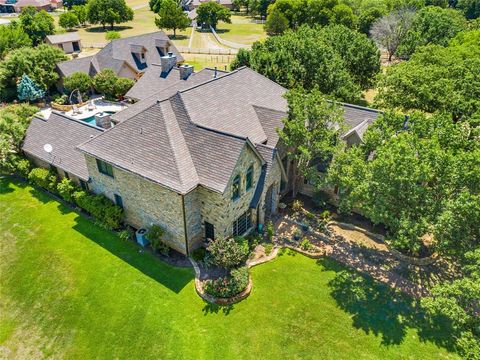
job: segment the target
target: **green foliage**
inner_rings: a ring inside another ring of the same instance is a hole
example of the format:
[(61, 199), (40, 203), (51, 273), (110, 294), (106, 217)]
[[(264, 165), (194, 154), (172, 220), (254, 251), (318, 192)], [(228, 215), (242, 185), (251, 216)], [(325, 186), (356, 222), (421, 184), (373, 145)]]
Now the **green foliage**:
[(274, 234), (275, 234), (275, 230), (274, 225), (272, 221), (268, 221), (266, 224), (265, 228), (267, 236), (267, 240), (270, 242), (272, 242)]
[(18, 48), (31, 46), (32, 42), (30, 38), (17, 21), (15, 21), (8, 25), (4, 25), (0, 26), (0, 59), (3, 59), (9, 51), (13, 50)]
[(111, 41), (116, 39), (120, 39), (121, 38), (121, 34), (119, 32), (115, 31), (107, 31), (105, 34), (105, 38), (107, 41)]
[(119, 238), (124, 241), (129, 241), (134, 239), (134, 231), (129, 227), (125, 228), (127, 229), (121, 230), (118, 234)]
[(191, 252), (191, 256), (193, 259), (194, 260), (198, 262), (202, 262), (204, 261), (207, 254), (207, 252), (206, 248), (202, 247), (200, 247)]
[(25, 178), (28, 178), (28, 174), (30, 173), (31, 167), (30, 161), (26, 159), (19, 157), (15, 158), (14, 157), (13, 166), (14, 164), (15, 173)]
[[(469, 122), (455, 123), (446, 115), (425, 116), (417, 113), (412, 115), (405, 126), (405, 117), (387, 113), (370, 126), (365, 135), (363, 144), (337, 153), (330, 167), (328, 176), (331, 183), (341, 188), (340, 197), (340, 208), (344, 211), (350, 211), (355, 207), (375, 223), (385, 224), (389, 232), (394, 246), (413, 254), (419, 254), (423, 246), (422, 235), (436, 233), (435, 244), (437, 250), (443, 253), (458, 253), (478, 245), (478, 229), (474, 225), (479, 223), (478, 196), (480, 192), (480, 173), (471, 169), (478, 169), (480, 165), (480, 147), (472, 134)], [(465, 225), (464, 233), (458, 228)]]
[(249, 279), (249, 272), (247, 267), (240, 267), (242, 268), (235, 269), (231, 271), (231, 275), (226, 277), (215, 279), (208, 279), (203, 283), (204, 291), (209, 294), (216, 297), (227, 298), (234, 296), (243, 291), (247, 287)]
[(155, 251), (159, 251), (160, 253), (164, 255), (168, 255), (170, 248), (169, 247), (163, 240), (165, 234), (165, 230), (161, 227), (157, 225), (152, 225), (148, 231), (145, 237), (149, 240), (152, 247)]
[(23, 8), (21, 13), (19, 17), (20, 23), (25, 33), (29, 36), (33, 43), (33, 45), (37, 45), (43, 42), (46, 36), (54, 34), (55, 32), (54, 18), (44, 10), (38, 11), (32, 6), (28, 6)]
[(35, 168), (30, 171), (28, 177), (29, 181), (36, 185), (53, 192), (56, 192), (57, 177), (53, 174), (47, 169), (41, 168)]
[(176, 38), (176, 29), (184, 30), (190, 25), (190, 21), (187, 15), (175, 0), (163, 0), (161, 8), (158, 13), (158, 17), (155, 18), (155, 22), (156, 26), (160, 29), (172, 29), (174, 34), (172, 38)]
[(64, 0), (63, 2), (63, 6), (67, 8), (68, 10), (72, 10), (76, 7), (81, 6), (86, 6), (87, 2), (87, 0)]
[(17, 85), (17, 96), (19, 100), (31, 102), (43, 98), (46, 92), (39, 88), (37, 84), (33, 81), (26, 75), (24, 74), (21, 79)]
[(90, 90), (92, 86), (92, 80), (89, 75), (83, 72), (75, 72), (67, 77), (63, 78), (63, 84), (69, 93), (76, 89), (77, 89), (83, 94)]
[[(17, 163), (20, 159), (19, 155), (21, 151), (20, 147), (26, 131), (30, 123), (32, 116), (39, 110), (36, 107), (25, 104), (18, 105), (10, 105), (0, 109), (0, 171), (8, 173), (17, 172)], [(26, 173), (21, 174), (26, 177)]]
[(114, 93), (115, 97), (120, 98), (122, 98), (134, 84), (133, 80), (128, 78), (118, 77), (114, 85)]
[(104, 29), (108, 23), (112, 31), (115, 24), (121, 23), (133, 20), (134, 13), (132, 9), (126, 5), (125, 0), (90, 0), (88, 3), (88, 19), (90, 23), (95, 24), (101, 24)]
[(299, 200), (297, 199), (293, 201), (292, 206), (292, 210), (295, 212), (300, 212), (303, 208), (303, 203)]
[(379, 61), (380, 54), (374, 44), (365, 36), (342, 26), (336, 26), (320, 29), (314, 29), (303, 27), (296, 31), (288, 31), (283, 35), (268, 38), (263, 42), (255, 43), (248, 56), (245, 51), (241, 52), (232, 65), (232, 69), (243, 65), (248, 65), (256, 71), (287, 88), (301, 87), (310, 90), (316, 87), (323, 93), (340, 100), (348, 102), (356, 102), (360, 97), (360, 89), (369, 87), (380, 68)]
[(226, 23), (230, 23), (232, 21), (230, 20), (231, 16), (229, 10), (223, 6), (213, 1), (211, 1), (202, 3), (197, 9), (197, 23), (202, 24), (208, 27), (210, 26), (215, 29), (216, 29), (218, 22), (222, 21)]
[(363, 33), (368, 35), (373, 24), (373, 23), (386, 14), (386, 9), (381, 6), (377, 6), (379, 7), (374, 7), (367, 9), (360, 14), (358, 21), (359, 25), (358, 24), (359, 31)]
[(265, 25), (265, 29), (268, 35), (273, 36), (282, 34), (289, 28), (289, 24), (288, 20), (282, 12), (277, 8), (275, 8), (268, 14)]
[(63, 51), (59, 48), (44, 44), (33, 48), (25, 47), (11, 51), (7, 56), (4, 61), (0, 63), (0, 96), (2, 101), (10, 101), (16, 97), (16, 89), (18, 80), (25, 74), (34, 82), (37, 84), (40, 89), (46, 91), (55, 84), (59, 76), (55, 69), (57, 63), (67, 59)]
[(381, 76), (379, 84), (379, 93), (376, 99), (380, 106), (387, 108), (397, 108), (403, 110), (411, 110), (416, 109), (431, 113), (438, 111), (451, 113), (454, 120), (470, 116), (480, 108), (480, 78), (477, 73), (480, 68), (480, 42), (476, 42), (479, 37), (480, 32), (476, 31), (470, 32), (460, 33), (458, 37), (453, 39), (451, 45), (447, 47), (431, 45), (419, 49), (408, 62), (404, 62), (388, 67), (385, 74)]
[(266, 257), (267, 256), (269, 256), (273, 250), (273, 245), (272, 243), (268, 243), (263, 245)]
[(456, 7), (463, 12), (464, 16), (468, 19), (475, 19), (480, 17), (480, 0), (458, 0), (457, 3)]
[(311, 251), (315, 248), (314, 247), (308, 239), (303, 239), (300, 243), (300, 248), (305, 251)]
[(73, 198), (76, 204), (111, 229), (115, 229), (119, 228), (123, 221), (123, 209), (117, 206), (110, 200), (103, 195), (97, 195), (88, 193), (84, 191), (77, 191), (73, 193)]
[(210, 242), (207, 248), (209, 262), (226, 269), (231, 269), (239, 266), (246, 261), (249, 251), (248, 241), (240, 237), (234, 238), (230, 238), (226, 239), (222, 238), (218, 238)]
[(88, 9), (86, 5), (73, 5), (71, 11), (72, 13), (76, 15), (78, 20), (81, 25), (85, 26), (86, 23), (88, 19)]
[(240, 67), (245, 66), (250, 67), (250, 54), (251, 52), (246, 49), (242, 48), (240, 49), (239, 49), (237, 54), (236, 56), (230, 65), (230, 68), (232, 71), (239, 68)]
[(326, 101), (321, 93), (316, 89), (310, 92), (306, 92), (301, 89), (288, 91), (285, 96), (288, 103), (288, 115), (284, 122), (284, 128), (278, 131), (279, 135), (289, 152), (288, 152), (290, 159), (294, 161), (292, 190), (294, 196), (296, 196), (300, 180), (305, 177), (309, 179), (312, 183), (318, 184), (320, 180), (316, 168), (311, 165), (314, 159), (329, 159), (340, 142), (339, 139), (340, 132), (337, 130), (343, 128), (343, 118), (341, 108), (335, 103)]
[(160, 11), (163, 0), (149, 0), (149, 4), (150, 10), (154, 12), (154, 13), (158, 13)]
[(109, 96), (113, 96), (115, 92), (115, 86), (118, 78), (115, 72), (111, 69), (106, 68), (102, 70), (95, 75), (92, 82), (94, 87), (96, 91), (102, 94)]
[(397, 50), (398, 56), (409, 58), (415, 52), (418, 47), (433, 44), (445, 46), (448, 45), (449, 40), (462, 31), (466, 30), (467, 22), (461, 13), (452, 9), (443, 9), (439, 7), (426, 7), (417, 12), (413, 18), (412, 25), (406, 34), (405, 38), (402, 42)]
[(57, 191), (60, 196), (65, 200), (69, 202), (73, 202), (73, 193), (75, 192), (76, 188), (70, 179), (64, 178), (58, 182), (57, 187)]
[(59, 25), (63, 28), (69, 30), (74, 28), (80, 25), (80, 22), (77, 16), (74, 12), (70, 11), (63, 13), (59, 16)]

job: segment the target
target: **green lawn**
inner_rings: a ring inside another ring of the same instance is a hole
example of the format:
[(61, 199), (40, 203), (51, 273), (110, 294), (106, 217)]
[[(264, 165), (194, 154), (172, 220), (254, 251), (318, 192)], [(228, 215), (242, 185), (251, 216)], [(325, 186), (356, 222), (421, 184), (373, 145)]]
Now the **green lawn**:
[(204, 304), (194, 291), (192, 270), (171, 267), (140, 251), (134, 244), (121, 241), (113, 234), (100, 228), (43, 193), (8, 178), (0, 179), (0, 357), (38, 359), (47, 357), (73, 359), (111, 358), (126, 359), (373, 359), (443, 359), (456, 357), (439, 346), (441, 330), (431, 329), (416, 317), (411, 301), (394, 295), (386, 288), (368, 281), (365, 290), (370, 301), (358, 304), (351, 296), (348, 283), (331, 282), (343, 268), (329, 260), (315, 261), (302, 256), (286, 253), (273, 262), (252, 269), (254, 285), (252, 295), (244, 301), (229, 308), (220, 308)]
[(231, 20), (231, 25), (220, 21), (217, 27), (217, 32), (223, 39), (243, 44), (251, 45), (256, 41), (264, 39), (267, 36), (263, 24), (258, 24), (250, 22), (250, 18), (245, 16), (232, 15)]

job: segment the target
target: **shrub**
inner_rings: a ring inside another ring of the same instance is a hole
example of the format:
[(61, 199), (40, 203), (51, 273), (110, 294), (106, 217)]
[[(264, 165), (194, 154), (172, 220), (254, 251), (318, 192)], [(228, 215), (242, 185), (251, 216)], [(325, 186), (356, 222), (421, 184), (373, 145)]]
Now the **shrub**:
[(115, 85), (118, 79), (117, 75), (115, 73), (112, 69), (107, 68), (99, 72), (94, 76), (93, 81), (93, 85), (96, 91), (107, 96), (113, 96), (115, 92)]
[(326, 192), (322, 191), (316, 191), (314, 194), (312, 199), (316, 207), (325, 207), (327, 204), (329, 199), (329, 195)]
[(63, 105), (67, 103), (68, 97), (66, 94), (61, 94), (63, 95), (56, 96), (53, 101), (55, 103), (61, 105)]
[(169, 247), (163, 240), (163, 238), (165, 234), (165, 230), (161, 227), (157, 225), (152, 225), (150, 229), (148, 231), (146, 235), (146, 237), (150, 242), (152, 247), (155, 251), (159, 251), (162, 254), (167, 256), (169, 252), (170, 248)]
[(70, 202), (73, 201), (73, 192), (75, 191), (75, 187), (72, 182), (72, 181), (66, 178), (63, 178), (57, 185), (57, 191), (61, 197), (65, 200)]
[(208, 261), (218, 266), (228, 269), (234, 268), (245, 262), (248, 257), (249, 252), (248, 241), (244, 238), (238, 237), (234, 239), (230, 238), (226, 239), (220, 238), (210, 242), (207, 248), (208, 252)]
[[(86, 92), (90, 89), (92, 85), (92, 81), (89, 75), (85, 73), (81, 72), (75, 72), (69, 76), (64, 78), (63, 83), (64, 87), (70, 92), (76, 89), (78, 89), (82, 94)], [(66, 98), (65, 100), (64, 104), (66, 102)]]
[(225, 277), (212, 280), (213, 279), (206, 280), (204, 283), (204, 291), (213, 296), (226, 298), (234, 296), (243, 291), (247, 287), (249, 278), (249, 273), (247, 267), (243, 267), (238, 269), (232, 270), (230, 276)]
[(292, 204), (292, 209), (294, 212), (298, 212), (302, 210), (303, 206), (302, 202), (299, 200), (294, 200)]
[(193, 251), (192, 250), (191, 256), (195, 261), (199, 262), (203, 262), (205, 259), (205, 258), (207, 251), (204, 247), (199, 247), (201, 248), (198, 248)]
[(13, 164), (15, 171), (15, 172), (23, 177), (27, 178), (29, 174), (31, 166), (29, 160), (22, 158), (19, 157), (14, 159)]
[(315, 218), (315, 214), (314, 214), (311, 212), (307, 210), (304, 210), (303, 212), (305, 216), (308, 220), (314, 220)]
[(273, 249), (273, 244), (269, 243), (264, 245), (265, 254), (268, 256), (270, 255)]
[(105, 38), (107, 41), (111, 41), (112, 40), (121, 38), (121, 34), (119, 32), (115, 31), (107, 31), (105, 34)]
[(120, 98), (122, 98), (134, 84), (134, 80), (127, 78), (119, 77), (115, 83), (114, 88), (114, 93), (115, 97)]
[(247, 237), (249, 244), (250, 250), (254, 250), (258, 244), (262, 241), (262, 236), (257, 232), (255, 232), (253, 233)]
[(103, 195), (90, 194), (84, 191), (77, 191), (73, 193), (73, 198), (76, 204), (110, 228), (115, 229), (119, 228), (123, 220), (123, 210)]
[(328, 220), (329, 219), (331, 215), (330, 211), (326, 210), (324, 211), (320, 214), (320, 217), (325, 220)]
[(309, 240), (308, 239), (304, 239), (300, 244), (300, 248), (306, 251), (310, 251), (313, 250), (313, 246)]
[(266, 228), (267, 240), (271, 242), (273, 240), (274, 232), (274, 226), (272, 221), (268, 221), (266, 225)]
[(34, 184), (50, 191), (56, 192), (57, 177), (48, 170), (43, 168), (33, 168), (28, 175), (28, 179)]
[(124, 241), (128, 241), (133, 239), (134, 234), (133, 230), (129, 227), (127, 227), (127, 228), (123, 230), (118, 233), (119, 238)]

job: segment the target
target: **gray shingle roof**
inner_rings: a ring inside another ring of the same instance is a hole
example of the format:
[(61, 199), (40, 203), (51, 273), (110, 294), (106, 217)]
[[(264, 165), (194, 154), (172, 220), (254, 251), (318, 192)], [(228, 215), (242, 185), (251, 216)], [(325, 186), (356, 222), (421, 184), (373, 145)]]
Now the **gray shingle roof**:
[[(242, 150), (247, 146), (256, 147), (259, 158), (266, 162), (267, 172), (273, 160), (278, 139), (276, 128), (282, 126), (282, 119), (286, 116), (287, 104), (283, 96), (286, 90), (282, 87), (248, 68), (240, 68), (233, 72), (193, 85), (187, 81), (176, 83), (169, 87), (115, 115), (115, 119), (121, 123), (99, 136), (79, 146), (80, 150), (127, 170), (133, 172), (181, 193), (186, 193), (198, 185), (223, 193)], [(379, 111), (344, 104), (346, 122), (350, 127), (360, 124), (367, 118), (376, 118)], [(191, 86), (180, 91), (179, 84), (188, 84)], [(191, 76), (192, 81), (199, 75)]]
[[(89, 176), (84, 155), (76, 149), (77, 145), (88, 140), (93, 136), (101, 134), (103, 130), (87, 124), (87, 123), (69, 118), (53, 111), (48, 120), (43, 119), (35, 116), (26, 132), (26, 136), (22, 148), (23, 151), (66, 171), (84, 180), (88, 180)], [(51, 155), (44, 151), (44, 145), (48, 143), (52, 145), (53, 149)]]
[(46, 39), (52, 44), (59, 44), (67, 42), (80, 41), (80, 37), (78, 33), (79, 32), (67, 32), (67, 33), (55, 35), (50, 35), (46, 36)]
[[(125, 62), (138, 72), (142, 72), (153, 64), (160, 63), (160, 58), (162, 55), (156, 45), (156, 40), (164, 40), (169, 42), (170, 46), (170, 51), (174, 53), (177, 58), (178, 63), (183, 61), (183, 57), (163, 31), (151, 33), (120, 39), (115, 39), (109, 43), (96, 54), (89, 58), (92, 68), (97, 72), (106, 68), (110, 68), (118, 72)], [(89, 65), (88, 69), (84, 63), (86, 58), (79, 58), (57, 64), (58, 68), (63, 76), (68, 76), (77, 71), (87, 72), (85, 69), (91, 70)], [(143, 46), (146, 50), (146, 67), (137, 61), (131, 50), (131, 45), (136, 45)]]

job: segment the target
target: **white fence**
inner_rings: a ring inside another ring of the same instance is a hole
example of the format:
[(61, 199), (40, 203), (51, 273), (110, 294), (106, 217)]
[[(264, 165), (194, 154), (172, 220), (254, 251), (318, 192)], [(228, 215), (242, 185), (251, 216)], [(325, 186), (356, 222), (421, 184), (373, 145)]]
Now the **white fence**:
[(221, 49), (199, 48), (193, 48), (180, 46), (176, 46), (176, 47), (180, 53), (200, 54), (217, 55), (235, 55), (238, 53), (238, 49)]

